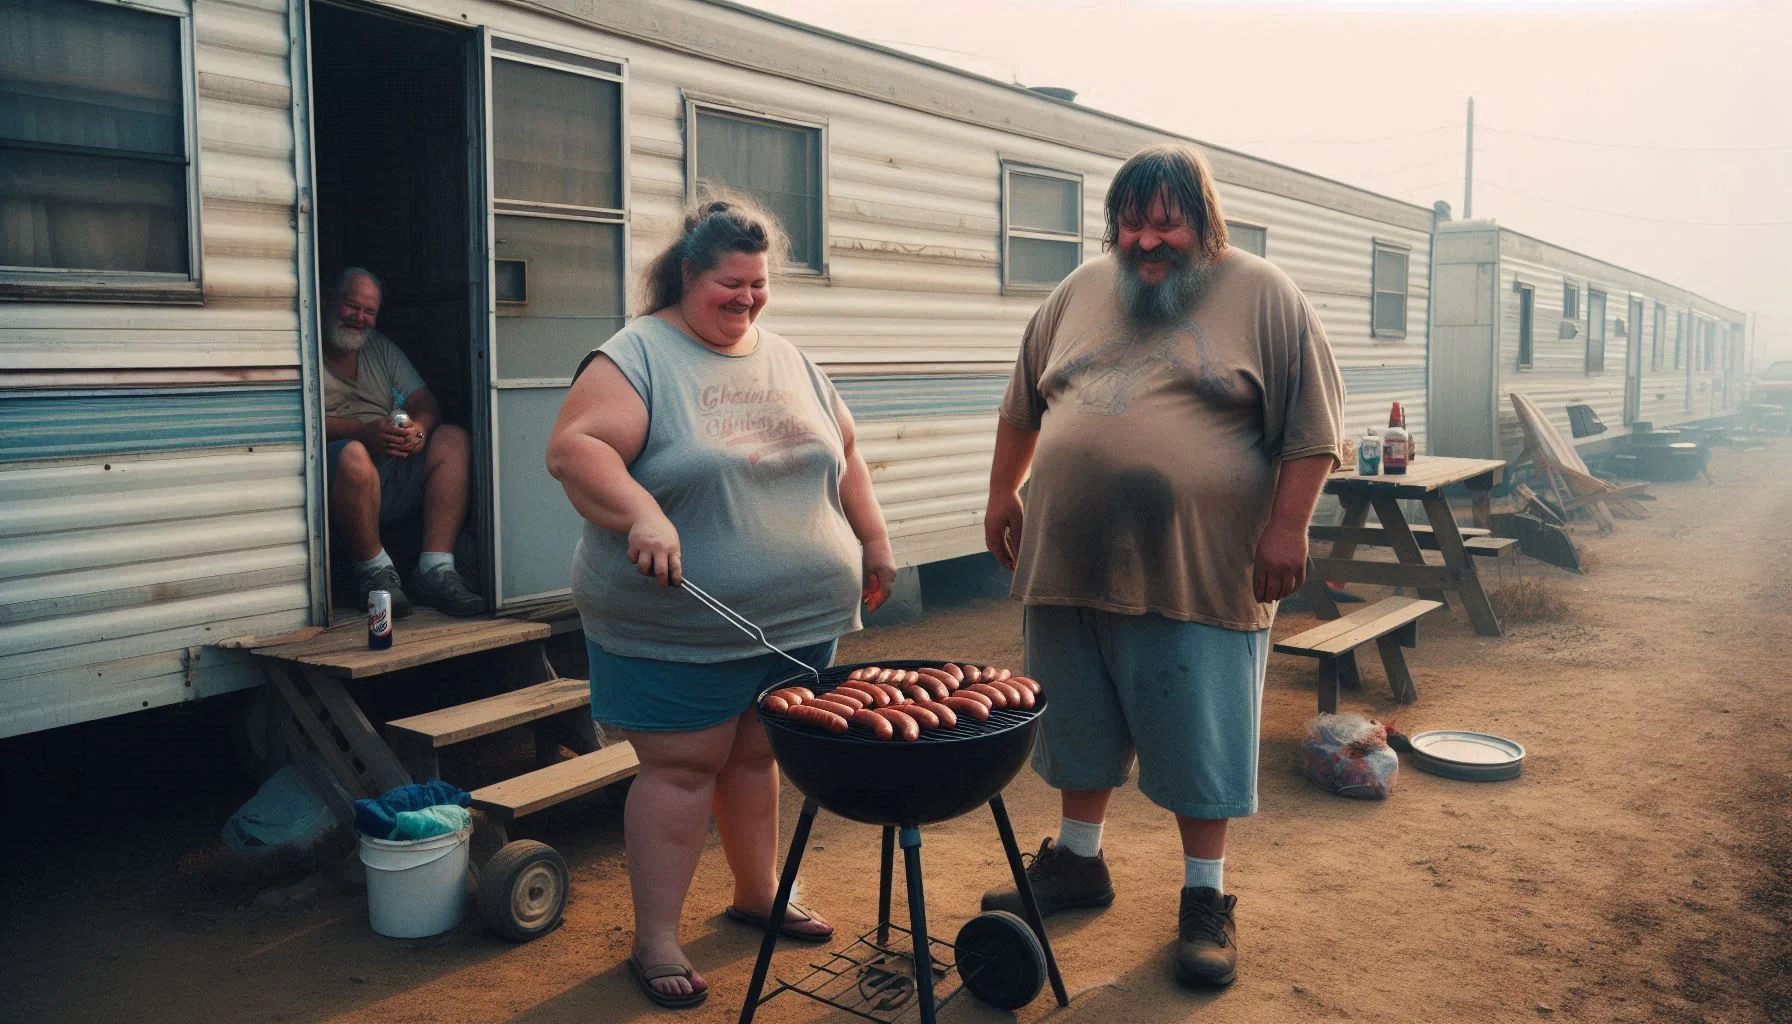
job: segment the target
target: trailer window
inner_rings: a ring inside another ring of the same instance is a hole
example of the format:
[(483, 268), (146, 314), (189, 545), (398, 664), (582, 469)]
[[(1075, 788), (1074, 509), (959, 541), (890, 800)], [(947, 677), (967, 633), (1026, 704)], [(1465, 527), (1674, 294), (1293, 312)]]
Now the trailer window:
[(1003, 193), (1003, 282), (1005, 290), (1050, 290), (1081, 263), (1083, 254), (1082, 178), (1069, 172), (1004, 166)]
[(1372, 337), (1405, 337), (1407, 325), (1409, 249), (1377, 240), (1374, 245), (1373, 265)]
[(1253, 254), (1259, 257), (1266, 257), (1267, 228), (1227, 221), (1228, 242), (1230, 246)]
[(184, 5), (158, 13), (154, 2), (125, 6), (81, 0), (30, 0), (0, 5), (0, 37), (15, 44), (0, 47), (0, 239), (0, 293), (12, 297), (198, 301), (189, 65), (190, 36)]
[(1587, 310), (1588, 324), (1585, 357), (1585, 371), (1590, 374), (1603, 373), (1605, 366), (1606, 322), (1606, 294), (1589, 290), (1587, 297)]
[(820, 273), (825, 270), (824, 198), (824, 135), (822, 127), (699, 107), (693, 107), (691, 146), (691, 180), (734, 189), (755, 199), (777, 218), (790, 238), (792, 266)]
[(1578, 320), (1580, 313), (1579, 305), (1580, 293), (1576, 285), (1564, 281), (1563, 306), (1562, 319), (1567, 320)]

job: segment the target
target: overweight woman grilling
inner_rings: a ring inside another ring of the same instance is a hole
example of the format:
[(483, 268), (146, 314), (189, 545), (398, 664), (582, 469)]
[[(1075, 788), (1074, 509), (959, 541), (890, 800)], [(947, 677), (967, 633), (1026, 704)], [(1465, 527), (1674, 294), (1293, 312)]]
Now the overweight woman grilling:
[[(587, 640), (593, 718), (624, 730), (641, 763), (625, 809), (625, 839), (636, 920), (630, 969), (648, 998), (666, 1007), (695, 1006), (709, 990), (678, 944), (678, 924), (712, 811), (735, 886), (727, 918), (762, 929), (774, 899), (779, 790), (776, 764), (752, 706), (758, 691), (800, 669), (741, 632), (683, 587), (686, 580), (761, 629), (770, 643), (818, 670), (830, 665), (838, 637), (859, 627), (859, 602), (874, 610), (887, 598), (894, 575), (893, 555), (865, 462), (854, 447), (854, 422), (828, 378), (790, 342), (756, 326), (787, 243), (775, 221), (750, 202), (731, 198), (708, 201), (686, 214), (681, 235), (647, 268), (646, 314), (626, 325), (582, 363), (548, 444), (548, 467), (586, 522), (573, 565), (573, 587)], [(824, 942), (834, 930), (818, 915), (792, 903), (780, 929), (788, 937)]]

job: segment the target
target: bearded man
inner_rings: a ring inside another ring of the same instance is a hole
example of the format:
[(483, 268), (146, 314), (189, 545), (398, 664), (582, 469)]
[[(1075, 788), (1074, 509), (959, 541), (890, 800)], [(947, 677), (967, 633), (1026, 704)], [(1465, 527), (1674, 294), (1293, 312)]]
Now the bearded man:
[[(408, 616), (414, 601), (455, 616), (477, 616), (486, 605), (456, 571), (452, 552), (466, 515), (470, 491), (471, 445), (465, 429), (442, 422), (439, 405), (403, 351), (375, 329), (383, 294), (379, 280), (367, 270), (352, 266), (338, 274), (323, 310), (323, 358), (331, 526), (355, 561), (355, 581), (363, 611), (373, 590), (390, 591), (394, 617)], [(407, 595), (397, 569), (381, 542), (380, 525), (413, 513), (421, 506), (423, 514), (423, 546)], [(409, 415), (409, 425), (393, 426), (390, 416), (399, 410)]]
[[(1261, 258), (1231, 247), (1210, 170), (1193, 148), (1167, 145), (1142, 151), (1121, 167), (1106, 197), (1105, 258), (1082, 265), (1062, 282), (1030, 321), (1001, 409), (985, 524), (987, 546), (1015, 574), (1014, 593), (1024, 603), (1025, 664), (1050, 694), (1033, 757), (1035, 771), (1062, 794), (1060, 834), (1044, 840), (1027, 873), (1044, 915), (1075, 907), (1105, 907), (1115, 899), (1100, 839), (1109, 798), (1138, 761), (1140, 793), (1175, 815), (1184, 852), (1176, 975), (1188, 985), (1225, 985), (1237, 976), (1235, 897), (1225, 892), (1223, 872), (1227, 820), (1255, 813), (1261, 697), (1276, 603), (1302, 585), (1307, 561), (1307, 527), (1327, 474), (1337, 466), (1344, 387), (1320, 323), (1306, 299), (1285, 274)], [(983, 908), (1021, 912), (1011, 884), (985, 894)]]

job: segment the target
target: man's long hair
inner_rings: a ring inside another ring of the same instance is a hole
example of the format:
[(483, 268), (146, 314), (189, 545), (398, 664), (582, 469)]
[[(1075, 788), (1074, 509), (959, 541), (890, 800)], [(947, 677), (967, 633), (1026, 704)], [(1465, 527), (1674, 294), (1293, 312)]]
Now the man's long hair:
[(1106, 229), (1103, 248), (1110, 252), (1117, 246), (1120, 222), (1124, 219), (1144, 219), (1152, 203), (1161, 193), (1197, 232), (1201, 257), (1210, 262), (1218, 259), (1227, 247), (1228, 234), (1213, 175), (1204, 157), (1190, 145), (1161, 145), (1142, 150), (1127, 161), (1114, 177), (1106, 196)]

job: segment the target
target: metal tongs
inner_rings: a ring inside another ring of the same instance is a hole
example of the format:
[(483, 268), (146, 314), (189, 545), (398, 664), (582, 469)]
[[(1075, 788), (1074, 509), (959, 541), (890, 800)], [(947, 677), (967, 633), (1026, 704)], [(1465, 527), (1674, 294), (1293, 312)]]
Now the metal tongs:
[(686, 576), (679, 585), (696, 599), (736, 628), (772, 652), (799, 666), (806, 673), (814, 677), (817, 689), (821, 687), (821, 678), (817, 669), (794, 657), (769, 642), (761, 628), (694, 584)]

